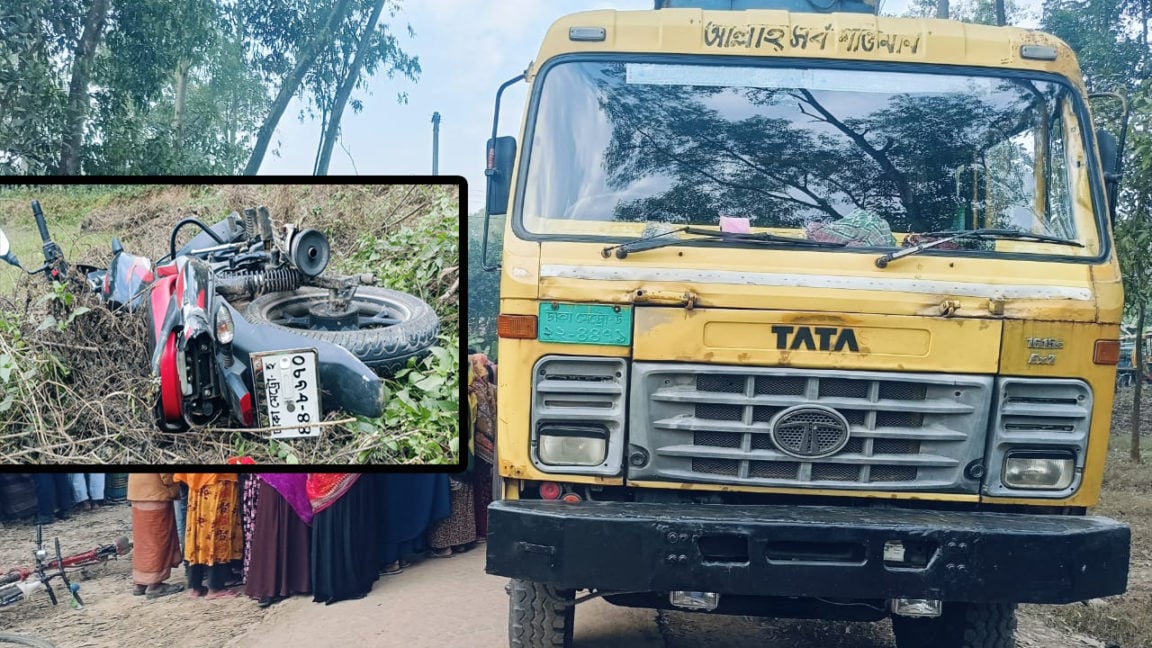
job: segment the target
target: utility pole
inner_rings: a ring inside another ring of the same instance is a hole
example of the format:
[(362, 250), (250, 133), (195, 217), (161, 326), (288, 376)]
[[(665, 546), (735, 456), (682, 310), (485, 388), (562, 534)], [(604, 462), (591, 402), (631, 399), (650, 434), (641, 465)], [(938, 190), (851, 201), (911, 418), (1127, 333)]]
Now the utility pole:
[(439, 112), (434, 112), (431, 119), (433, 126), (433, 140), (432, 163), (432, 175), (438, 175), (438, 144), (439, 126), (441, 117)]

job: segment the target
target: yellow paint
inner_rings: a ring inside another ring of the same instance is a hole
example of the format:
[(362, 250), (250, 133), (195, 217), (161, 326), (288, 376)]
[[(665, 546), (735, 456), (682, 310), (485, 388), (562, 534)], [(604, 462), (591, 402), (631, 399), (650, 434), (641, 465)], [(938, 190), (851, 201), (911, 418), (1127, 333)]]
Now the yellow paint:
[[(1113, 394), (1114, 367), (1092, 365), (1091, 349), (1095, 339), (1116, 339), (1123, 306), (1122, 281), (1115, 255), (1097, 264), (918, 255), (899, 260), (882, 270), (875, 267), (876, 253), (674, 246), (619, 258), (602, 258), (604, 243), (536, 242), (519, 239), (505, 221), (500, 313), (535, 315), (541, 302), (636, 304), (634, 348), (540, 343), (534, 340), (500, 340), (499, 468), (505, 498), (519, 498), (521, 479), (619, 486), (623, 479), (545, 474), (533, 468), (528, 449), (532, 368), (540, 356), (555, 354), (771, 366), (826, 367), (1082, 378), (1092, 385), (1095, 405), (1082, 487), (1068, 500), (984, 499), (1013, 504), (1092, 506), (1099, 497)], [(530, 84), (547, 60), (573, 52), (616, 52), (727, 55), (921, 63), (1042, 71), (1061, 75), (1085, 98), (1080, 71), (1070, 48), (1051, 35), (1015, 28), (853, 14), (793, 14), (781, 11), (718, 12), (684, 9), (634, 12), (594, 11), (563, 17), (550, 28), (528, 76)], [(1095, 258), (1101, 248), (1090, 197), (1087, 158), (1077, 125), (1065, 118), (1065, 141), (1072, 158), (1069, 186), (1074, 224), (1086, 246), (1082, 249), (1000, 240), (997, 251)], [(636, 487), (968, 502), (979, 500), (976, 495), (756, 487), (640, 481), (628, 484)], [(859, 353), (775, 349), (773, 323), (856, 328)], [(525, 213), (525, 227), (537, 233), (639, 237), (644, 224), (544, 219)], [(856, 282), (856, 289), (732, 281), (732, 273), (769, 273), (797, 278), (843, 277)], [(1028, 337), (1064, 340), (1052, 364), (1029, 364)], [(996, 293), (973, 295), (888, 288), (892, 282), (933, 282)], [(1038, 291), (1047, 287), (1090, 296), (1086, 299), (1001, 296), (999, 288)], [(646, 278), (592, 279), (545, 275), (559, 266), (602, 274), (624, 271)], [(1051, 45), (1058, 53), (1055, 61), (1024, 60), (1018, 56), (1022, 44)], [(603, 42), (572, 42), (568, 37), (569, 27), (605, 27)], [(669, 279), (668, 268), (694, 271), (688, 279)], [(775, 228), (763, 231), (800, 237), (798, 230)], [(690, 310), (678, 302), (687, 294), (694, 296)], [(717, 273), (728, 273), (729, 282), (716, 281)]]
[[(878, 315), (803, 313), (769, 310), (695, 309), (690, 313), (683, 309), (638, 307), (635, 311), (634, 360), (696, 362), (705, 357), (715, 363), (778, 366), (880, 370), (937, 371), (944, 366), (952, 373), (994, 373), (999, 359), (1000, 322)], [(846, 342), (838, 352), (835, 345), (845, 331), (851, 331), (859, 350), (852, 353)], [(788, 348), (781, 350), (776, 347), (782, 334)], [(812, 333), (801, 339), (800, 327)], [(830, 349), (820, 351), (822, 343)]]

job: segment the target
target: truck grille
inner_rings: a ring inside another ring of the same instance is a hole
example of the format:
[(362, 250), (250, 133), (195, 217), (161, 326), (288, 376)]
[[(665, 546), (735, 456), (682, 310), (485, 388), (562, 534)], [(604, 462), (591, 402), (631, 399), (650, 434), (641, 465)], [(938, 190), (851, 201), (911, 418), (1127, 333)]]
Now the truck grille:
[[(922, 374), (634, 363), (633, 370), (630, 444), (645, 450), (651, 459), (645, 466), (630, 469), (630, 479), (843, 489), (928, 490), (975, 493), (979, 483), (964, 477), (964, 466), (983, 455), (992, 390), (992, 377), (940, 374)], [(817, 405), (835, 409), (849, 424), (849, 441), (840, 451), (825, 457), (806, 459), (782, 452), (770, 436), (776, 416), (788, 408), (802, 405)]]

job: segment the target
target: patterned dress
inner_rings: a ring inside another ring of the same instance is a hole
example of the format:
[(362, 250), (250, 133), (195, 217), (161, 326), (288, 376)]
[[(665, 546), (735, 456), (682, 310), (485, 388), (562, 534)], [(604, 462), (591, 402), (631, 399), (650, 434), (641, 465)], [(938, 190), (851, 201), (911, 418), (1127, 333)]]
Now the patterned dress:
[(221, 589), (226, 586), (232, 565), (241, 562), (243, 557), (243, 534), (240, 517), (240, 495), (236, 475), (215, 473), (178, 474), (174, 478), (189, 484), (188, 513), (185, 541), (185, 558), (188, 564), (189, 587), (198, 589), (206, 585), (212, 589)]
[(243, 558), (243, 577), (247, 582), (252, 555), (252, 541), (258, 501), (260, 492), (260, 483), (254, 474), (241, 475), (243, 483), (242, 492), (242, 525), (244, 541)]

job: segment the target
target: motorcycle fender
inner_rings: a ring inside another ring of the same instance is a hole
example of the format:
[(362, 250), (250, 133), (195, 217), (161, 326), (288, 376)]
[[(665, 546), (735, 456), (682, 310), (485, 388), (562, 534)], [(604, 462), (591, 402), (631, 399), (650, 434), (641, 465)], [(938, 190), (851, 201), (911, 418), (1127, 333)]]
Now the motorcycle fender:
[(178, 276), (170, 276), (158, 281), (149, 296), (149, 302), (147, 314), (153, 334), (153, 352), (152, 365), (154, 374), (159, 374), (161, 365), (161, 354), (164, 344), (170, 333), (176, 329), (181, 328), (183, 316), (182, 311), (177, 306), (177, 302), (175, 298), (175, 290), (178, 280)]
[(122, 251), (115, 255), (103, 279), (102, 297), (111, 309), (125, 308), (130, 311), (138, 310), (143, 303), (148, 292), (147, 287), (155, 278), (151, 261), (145, 257), (134, 255)]
[(343, 347), (271, 326), (257, 326), (248, 321), (229, 304), (235, 328), (233, 344), (234, 354), (247, 368), (250, 376), (254, 375), (250, 357), (251, 353), (303, 348), (314, 348), (317, 352), (322, 409), (324, 413), (338, 409), (368, 417), (377, 417), (382, 414), (381, 379), (368, 367)]

